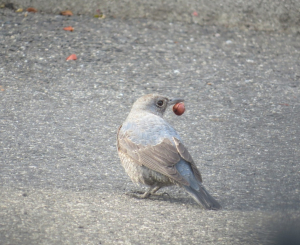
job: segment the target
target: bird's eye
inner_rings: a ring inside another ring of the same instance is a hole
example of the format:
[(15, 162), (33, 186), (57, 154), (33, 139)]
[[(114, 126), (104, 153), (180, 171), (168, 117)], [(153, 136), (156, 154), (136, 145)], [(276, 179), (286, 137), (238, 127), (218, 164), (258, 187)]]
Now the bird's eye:
[(164, 103), (164, 101), (163, 100), (159, 100), (157, 103), (158, 108), (159, 107), (162, 107)]

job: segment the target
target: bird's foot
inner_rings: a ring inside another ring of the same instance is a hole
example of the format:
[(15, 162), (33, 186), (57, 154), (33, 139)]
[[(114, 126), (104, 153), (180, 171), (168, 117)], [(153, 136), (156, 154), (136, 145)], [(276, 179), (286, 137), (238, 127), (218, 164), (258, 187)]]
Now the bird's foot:
[(148, 192), (135, 191), (133, 192), (126, 192), (125, 194), (132, 197), (139, 199), (144, 199), (148, 198), (151, 194)]
[(161, 193), (152, 192), (148, 191), (144, 192), (140, 191), (132, 191), (134, 192), (129, 192), (125, 193), (126, 195), (140, 199), (145, 199), (150, 197), (151, 196), (156, 196), (158, 197), (167, 195), (169, 198), (170, 196), (169, 194), (165, 192)]

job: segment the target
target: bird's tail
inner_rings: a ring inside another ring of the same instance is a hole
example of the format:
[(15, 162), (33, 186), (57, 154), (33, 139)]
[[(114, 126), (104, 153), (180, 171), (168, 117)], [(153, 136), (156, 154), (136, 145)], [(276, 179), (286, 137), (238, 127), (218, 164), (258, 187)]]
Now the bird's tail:
[(199, 183), (199, 190), (196, 190), (194, 189), (190, 186), (184, 186), (185, 190), (192, 196), (197, 203), (203, 206), (207, 209), (213, 210), (217, 210), (222, 208), (220, 204), (207, 192), (203, 185)]

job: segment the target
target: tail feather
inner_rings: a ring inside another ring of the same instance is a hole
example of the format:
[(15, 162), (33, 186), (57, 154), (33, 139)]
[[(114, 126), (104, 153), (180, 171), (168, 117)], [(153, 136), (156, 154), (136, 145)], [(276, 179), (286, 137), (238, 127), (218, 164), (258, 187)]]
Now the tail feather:
[(218, 210), (222, 208), (220, 204), (211, 196), (202, 185), (199, 185), (199, 190), (196, 190), (194, 189), (190, 186), (184, 186), (185, 190), (192, 196), (197, 203), (203, 206), (207, 209), (212, 210)]

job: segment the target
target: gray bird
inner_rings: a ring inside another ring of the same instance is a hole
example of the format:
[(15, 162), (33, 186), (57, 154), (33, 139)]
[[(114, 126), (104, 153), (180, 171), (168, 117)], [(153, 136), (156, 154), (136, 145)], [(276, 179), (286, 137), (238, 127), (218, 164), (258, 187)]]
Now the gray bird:
[(122, 164), (126, 172), (134, 183), (140, 183), (151, 187), (144, 194), (137, 196), (140, 198), (146, 198), (151, 195), (155, 195), (158, 190), (163, 187), (173, 185), (177, 185), (183, 187), (194, 199), (199, 204), (208, 209), (216, 210), (221, 208), (220, 204), (208, 193), (202, 184), (202, 179), (201, 175), (188, 151), (183, 144), (179, 134), (162, 118), (167, 107), (183, 101), (183, 99), (170, 99), (160, 95), (150, 94), (141, 97), (134, 103), (130, 112), (126, 120), (119, 128), (117, 136), (117, 143), (118, 153)]

